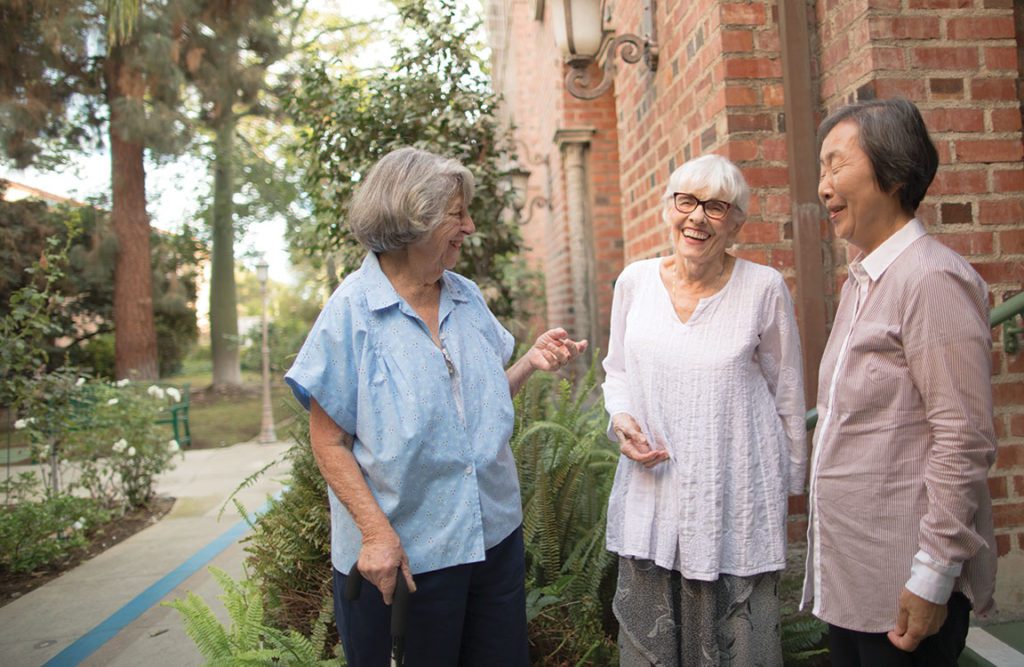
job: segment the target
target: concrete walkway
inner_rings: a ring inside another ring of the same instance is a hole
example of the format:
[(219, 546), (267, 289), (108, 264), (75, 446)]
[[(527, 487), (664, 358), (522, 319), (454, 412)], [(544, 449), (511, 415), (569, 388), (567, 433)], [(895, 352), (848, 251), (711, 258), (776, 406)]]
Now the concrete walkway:
[[(192, 641), (185, 635), (178, 611), (160, 606), (159, 602), (183, 597), (189, 591), (196, 592), (226, 620), (218, 599), (222, 591), (207, 570), (212, 564), (238, 579), (246, 553), (236, 541), (248, 531), (233, 505), (229, 505), (218, 520), (222, 505), (243, 480), (286, 451), (290, 443), (257, 444), (244, 443), (225, 448), (187, 451), (174, 470), (159, 478), (158, 494), (177, 498), (172, 510), (164, 519), (50, 582), (0, 609), (0, 664), (9, 667), (33, 667), (44, 665), (192, 666), (204, 664)], [(290, 469), (287, 463), (276, 465), (254, 485), (239, 492), (237, 497), (250, 514), (264, 506), (268, 498), (280, 491)]]

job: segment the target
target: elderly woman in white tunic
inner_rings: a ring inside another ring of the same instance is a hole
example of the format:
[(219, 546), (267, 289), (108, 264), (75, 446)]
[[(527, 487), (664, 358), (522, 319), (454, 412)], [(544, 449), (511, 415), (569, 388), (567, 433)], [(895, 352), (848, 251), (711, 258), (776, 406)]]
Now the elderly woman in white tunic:
[(665, 192), (663, 214), (672, 247), (671, 255), (634, 262), (621, 273), (615, 288), (604, 394), (613, 434), (622, 450), (609, 503), (606, 548), (619, 555), (619, 581), (613, 607), (620, 624), (619, 641), (622, 665), (781, 665), (778, 576), (786, 564), (787, 495), (801, 494), (804, 488), (806, 455), (801, 357), (792, 301), (782, 276), (775, 270), (727, 254), (745, 220), (751, 192), (738, 168), (724, 157), (709, 155), (690, 161), (673, 171)]

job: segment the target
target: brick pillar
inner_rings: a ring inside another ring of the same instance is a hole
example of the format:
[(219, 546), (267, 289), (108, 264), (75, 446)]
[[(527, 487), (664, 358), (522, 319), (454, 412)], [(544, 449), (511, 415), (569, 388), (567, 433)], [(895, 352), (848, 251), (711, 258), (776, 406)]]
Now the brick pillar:
[(594, 243), (591, 222), (590, 199), (588, 191), (589, 178), (587, 173), (586, 152), (595, 130), (587, 128), (558, 130), (555, 140), (561, 150), (566, 182), (567, 216), (569, 235), (569, 251), (571, 267), (574, 324), (572, 332), (574, 339), (585, 338), (592, 341), (600, 340), (597, 318)]

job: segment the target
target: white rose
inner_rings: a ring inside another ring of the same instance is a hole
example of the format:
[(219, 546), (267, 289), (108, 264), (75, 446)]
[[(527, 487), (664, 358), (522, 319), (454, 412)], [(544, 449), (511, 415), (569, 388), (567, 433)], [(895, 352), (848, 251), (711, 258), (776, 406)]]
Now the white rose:
[(125, 378), (123, 379), (118, 381), (114, 383), (114, 386), (117, 387), (121, 388), (127, 386), (130, 382), (129, 378)]
[(165, 397), (165, 393), (163, 389), (156, 385), (152, 385), (147, 389), (147, 393), (151, 396), (157, 399), (162, 399)]
[(112, 398), (107, 401), (107, 405), (110, 406), (116, 405), (119, 401), (117, 398)]
[(80, 520), (76, 520), (72, 526), (73, 530), (79, 531), (83, 529), (85, 524), (84, 523), (82, 519), (78, 519)]
[(83, 386), (86, 382), (86, 378), (82, 377), (80, 377), (76, 380), (75, 387), (79, 387)]
[(179, 390), (173, 387), (166, 388), (166, 394), (176, 403), (180, 402), (181, 398), (181, 394)]
[(121, 438), (113, 444), (112, 449), (115, 453), (122, 453), (126, 448), (128, 444), (124, 438)]
[(180, 445), (175, 439), (171, 439), (168, 443), (168, 449), (173, 453), (177, 453), (180, 449)]
[(127, 454), (130, 458), (136, 455), (136, 449), (133, 447), (129, 447)]
[(14, 422), (14, 430), (20, 430), (26, 428), (30, 422), (26, 419), (19, 419)]

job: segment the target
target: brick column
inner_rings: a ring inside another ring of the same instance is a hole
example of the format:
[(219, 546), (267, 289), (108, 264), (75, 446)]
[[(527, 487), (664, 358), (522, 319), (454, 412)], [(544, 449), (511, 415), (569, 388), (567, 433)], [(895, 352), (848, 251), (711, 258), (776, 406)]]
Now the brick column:
[(586, 152), (595, 130), (590, 128), (563, 129), (556, 132), (555, 140), (561, 152), (566, 184), (567, 212), (574, 320), (572, 334), (575, 339), (586, 338), (591, 341), (599, 340), (595, 286), (595, 272), (594, 249), (589, 196)]

